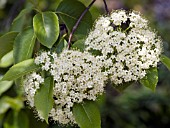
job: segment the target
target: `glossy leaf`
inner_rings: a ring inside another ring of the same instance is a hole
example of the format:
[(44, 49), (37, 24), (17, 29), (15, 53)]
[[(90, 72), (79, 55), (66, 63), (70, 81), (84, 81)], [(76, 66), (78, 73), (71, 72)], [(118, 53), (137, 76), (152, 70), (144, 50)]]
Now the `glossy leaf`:
[(13, 82), (14, 81), (0, 81), (0, 96), (5, 92), (12, 86)]
[(6, 54), (12, 50), (13, 48), (13, 44), (16, 37), (18, 33), (19, 32), (11, 32), (7, 33), (4, 35), (0, 37), (0, 59)]
[(160, 58), (162, 63), (170, 70), (170, 58), (166, 57), (168, 56), (162, 55), (161, 58)]
[(22, 10), (19, 14), (13, 21), (11, 27), (11, 31), (15, 31), (19, 32), (23, 29), (24, 25), (27, 20), (27, 18), (26, 20), (27, 16), (26, 18), (27, 14), (31, 12), (32, 8), (30, 7), (28, 8), (26, 8)]
[[(86, 8), (80, 1), (74, 0), (63, 0), (59, 5), (56, 11), (56, 12), (59, 16), (59, 17), (64, 24), (66, 25), (69, 33), (72, 31), (73, 27), (74, 26), (81, 15), (82, 13)], [(89, 11), (87, 11), (87, 12), (83, 18), (78, 26), (78, 27), (75, 32), (74, 35), (75, 35), (77, 39), (81, 39), (85, 37), (91, 28), (92, 26), (92, 17)]]
[(54, 82), (52, 77), (49, 77), (45, 79), (44, 84), (42, 84), (40, 88), (36, 93), (34, 98), (35, 102), (35, 106), (37, 110), (40, 114), (46, 121), (48, 124), (48, 115), (51, 110), (52, 109), (54, 100), (53, 99), (53, 88)]
[(80, 128), (101, 128), (100, 112), (99, 111), (94, 101), (85, 101), (84, 103), (80, 104), (75, 104), (73, 107), (73, 114), (75, 118), (75, 119), (78, 124)]
[(144, 86), (149, 88), (154, 91), (155, 91), (156, 86), (158, 82), (158, 72), (156, 67), (154, 68), (149, 68), (151, 69), (147, 70), (147, 74), (146, 75), (142, 80), (141, 78), (140, 83)]
[(49, 48), (51, 48), (56, 41), (57, 41), (59, 34), (59, 25), (58, 18), (56, 14), (52, 12), (43, 12), (41, 13), (40, 13), (34, 16), (33, 21), (33, 25), (35, 33), (40, 43), (45, 46)]
[(24, 32), (19, 33), (14, 42), (14, 48), (13, 53), (14, 51), (13, 55), (14, 53), (14, 62), (17, 63), (27, 59), (30, 59), (32, 56), (33, 50), (35, 43), (35, 38), (36, 40), (33, 29), (30, 27), (28, 27), (28, 28), (23, 31)]
[(21, 77), (22, 76), (27, 74), (31, 72), (39, 69), (39, 67), (35, 64), (33, 59), (30, 59), (23, 61), (17, 64), (12, 66), (6, 73), (2, 79), (3, 81), (5, 80), (9, 81), (14, 80)]
[(3, 56), (0, 61), (0, 68), (4, 68), (8, 67), (12, 65), (14, 61), (13, 56), (13, 50)]
[(80, 40), (79, 40), (75, 42), (74, 43), (71, 47), (72, 49), (79, 50), (82, 52), (83, 52), (85, 48), (84, 39)]

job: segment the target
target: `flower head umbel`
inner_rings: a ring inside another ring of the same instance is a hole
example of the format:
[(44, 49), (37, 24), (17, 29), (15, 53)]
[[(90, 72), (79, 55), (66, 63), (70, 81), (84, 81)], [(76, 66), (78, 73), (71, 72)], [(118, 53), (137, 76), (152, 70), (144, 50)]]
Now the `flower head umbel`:
[[(59, 56), (55, 53), (46, 52), (42, 52), (40, 55), (35, 58), (35, 63), (39, 65), (41, 65), (42, 70), (44, 70), (48, 72), (54, 79), (54, 91), (53, 95), (54, 99), (54, 104), (52, 109), (49, 115), (53, 120), (58, 121), (58, 122), (63, 124), (72, 123), (76, 123), (74, 117), (73, 118), (72, 108), (74, 104), (75, 103), (79, 103), (83, 102), (84, 99), (90, 100), (94, 100), (98, 97), (97, 96), (103, 93), (105, 84), (104, 85), (105, 78), (102, 73), (100, 69), (100, 63), (98, 63), (97, 59), (89, 53), (87, 52), (82, 53), (82, 52), (70, 50), (64, 50)], [(34, 93), (33, 95), (30, 94), (33, 99), (35, 92), (37, 88), (35, 90), (35, 84), (33, 83), (29, 83), (26, 81), (29, 81), (31, 75), (31, 80), (32, 79), (36, 79), (37, 78), (32, 78), (32, 74), (28, 76), (24, 85), (25, 89), (29, 87), (26, 87), (29, 85), (30, 90), (34, 88)], [(26, 95), (28, 99), (29, 101), (29, 95)], [(33, 101), (31, 105), (33, 107)], [(30, 84), (34, 84), (32, 85), (30, 87)]]
[(159, 58), (162, 50), (161, 41), (157, 35), (148, 27), (148, 21), (142, 17), (139, 13), (133, 11), (131, 12), (126, 12), (123, 10), (113, 11), (109, 16), (101, 16), (96, 22), (93, 30), (89, 34), (85, 42), (86, 47), (86, 51), (92, 52), (98, 59), (103, 65), (103, 71), (105, 75), (109, 77), (112, 82), (117, 85), (125, 82), (136, 81), (143, 78), (146, 74), (146, 70), (152, 67), (156, 67), (160, 59)]
[[(160, 56), (162, 49), (162, 43), (158, 36), (148, 27), (148, 21), (142, 17), (139, 13), (133, 11), (131, 12), (126, 12), (122, 10), (112, 12), (109, 16), (101, 16), (96, 22), (93, 30), (89, 34), (85, 42), (86, 47), (84, 52), (77, 51), (73, 50), (64, 50), (59, 54), (52, 52), (48, 52), (44, 51), (39, 54), (35, 59), (35, 63), (41, 67), (41, 71), (43, 71), (43, 77), (38, 73), (35, 72), (31, 74), (26, 76), (24, 83), (24, 88), (26, 95), (28, 101), (31, 107), (35, 107), (34, 102), (34, 97), (37, 90), (43, 85), (44, 79), (48, 76), (52, 76), (54, 81), (53, 94), (54, 103), (49, 115), (53, 120), (57, 121), (62, 124), (72, 123), (76, 123), (75, 119), (72, 112), (73, 107), (75, 103), (81, 103), (85, 100), (96, 100), (97, 96), (103, 93), (105, 85), (105, 81), (109, 79), (116, 85), (122, 84), (127, 82), (136, 81), (142, 79), (146, 74), (146, 70), (152, 67), (156, 67), (158, 62), (160, 61)], [(42, 120), (43, 118), (38, 111), (38, 114)]]

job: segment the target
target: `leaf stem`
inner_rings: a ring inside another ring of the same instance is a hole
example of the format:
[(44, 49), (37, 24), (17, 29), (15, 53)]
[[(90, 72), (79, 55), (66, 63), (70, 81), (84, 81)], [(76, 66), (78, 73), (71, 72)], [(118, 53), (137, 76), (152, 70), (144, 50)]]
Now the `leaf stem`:
[(109, 10), (107, 5), (106, 0), (103, 0), (105, 7), (106, 13), (109, 14)]
[(89, 5), (84, 11), (79, 18), (73, 28), (69, 36), (68, 44), (68, 48), (69, 50), (71, 46), (71, 42), (73, 35), (77, 28), (82, 19), (87, 12), (94, 3), (96, 0), (93, 0)]

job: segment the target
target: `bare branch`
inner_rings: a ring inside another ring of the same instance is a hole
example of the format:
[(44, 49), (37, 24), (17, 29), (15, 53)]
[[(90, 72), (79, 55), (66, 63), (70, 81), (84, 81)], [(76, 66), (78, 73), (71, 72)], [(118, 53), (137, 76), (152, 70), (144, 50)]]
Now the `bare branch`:
[(107, 5), (106, 0), (103, 0), (105, 7), (106, 13), (109, 14), (109, 10)]
[(69, 50), (71, 46), (71, 42), (73, 35), (77, 28), (80, 22), (84, 16), (90, 8), (94, 3), (96, 0), (93, 0), (89, 5), (84, 11), (79, 18), (73, 28), (69, 36), (68, 44), (68, 48)]

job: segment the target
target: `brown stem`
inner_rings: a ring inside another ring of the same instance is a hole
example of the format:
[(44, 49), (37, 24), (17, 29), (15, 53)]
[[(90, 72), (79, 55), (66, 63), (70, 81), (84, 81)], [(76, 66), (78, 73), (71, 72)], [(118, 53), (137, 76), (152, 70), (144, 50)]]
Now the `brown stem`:
[(103, 0), (105, 7), (106, 13), (109, 14), (109, 10), (107, 5), (106, 0)]
[(71, 46), (71, 42), (73, 35), (77, 28), (80, 22), (84, 16), (90, 8), (94, 3), (96, 0), (93, 0), (89, 5), (84, 11), (79, 18), (73, 28), (69, 36), (68, 44), (68, 48), (69, 50)]

